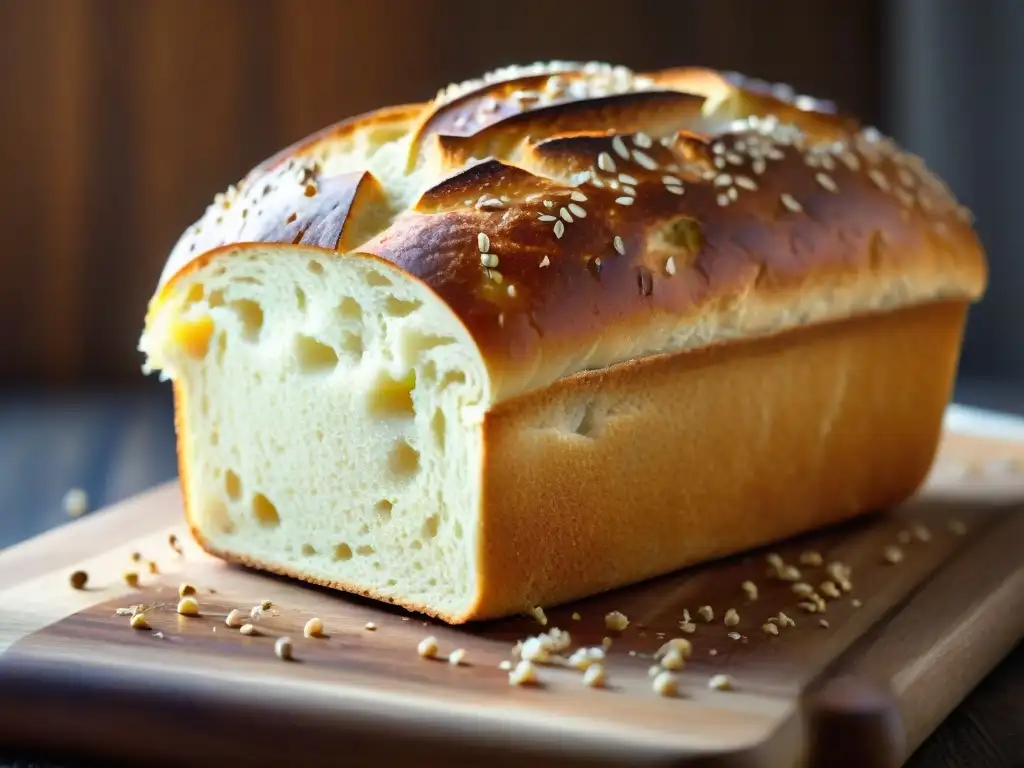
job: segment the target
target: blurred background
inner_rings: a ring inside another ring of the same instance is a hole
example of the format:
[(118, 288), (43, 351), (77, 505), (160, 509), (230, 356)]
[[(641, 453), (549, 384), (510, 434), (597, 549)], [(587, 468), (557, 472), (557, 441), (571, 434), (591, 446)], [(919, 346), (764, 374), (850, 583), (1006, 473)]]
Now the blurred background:
[(0, 547), (64, 520), (60, 497), (71, 487), (84, 488), (97, 507), (174, 476), (175, 470), (170, 389), (142, 377), (136, 343), (148, 298), (172, 242), (218, 192), (272, 152), (333, 121), (385, 104), (430, 99), (439, 87), (505, 64), (552, 58), (613, 61), (641, 70), (691, 62), (793, 84), (798, 92), (830, 98), (924, 156), (974, 212), (991, 258), (992, 288), (971, 319), (958, 398), (1008, 410), (1024, 410), (1024, 311), (1017, 295), (1024, 286), (1024, 228), (1018, 226), (1017, 185), (1024, 176), (1024, 107), (1013, 86), (1024, 72), (1022, 0), (694, 0), (613, 2), (609, 0), (487, 2), (424, 0), (0, 0), (0, 149), (4, 181), (0, 195)]

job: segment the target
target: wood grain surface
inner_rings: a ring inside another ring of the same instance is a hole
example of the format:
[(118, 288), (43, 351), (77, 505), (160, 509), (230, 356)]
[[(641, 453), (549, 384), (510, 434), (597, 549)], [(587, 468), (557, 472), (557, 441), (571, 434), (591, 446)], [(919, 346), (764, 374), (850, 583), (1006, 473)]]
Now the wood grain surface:
[[(499, 665), (516, 640), (543, 630), (532, 619), (522, 618), (465, 628), (448, 628), (384, 606), (223, 565), (188, 544), (180, 557), (167, 544), (170, 533), (183, 537), (177, 489), (170, 485), (0, 553), (0, 745), (160, 764), (209, 764), (242, 757), (252, 766), (295, 761), (297, 754), (342, 754), (355, 763), (428, 764), (645, 764), (836, 764), (835, 733), (850, 743), (841, 757), (897, 765), (1011, 646), (1024, 628), (1024, 588), (1019, 543), (1024, 535), (1024, 516), (1003, 505), (1022, 491), (1005, 446), (983, 454), (971, 441), (949, 441), (927, 493), (901, 510), (815, 534), (774, 548), (790, 564), (810, 549), (852, 567), (853, 591), (830, 603), (824, 617), (801, 612), (789, 583), (766, 577), (764, 553), (751, 553), (548, 611), (549, 624), (571, 631), (574, 646), (597, 644), (610, 635), (609, 690), (586, 689), (575, 671), (544, 667), (538, 689), (512, 689)], [(682, 696), (668, 700), (653, 694), (647, 672), (654, 649), (676, 635), (684, 607), (695, 617), (694, 654), (682, 675)], [(273, 605), (256, 623), (261, 635), (247, 638), (222, 623), (226, 612), (270, 599)], [(458, 646), (467, 650), (466, 667), (418, 658), (415, 645), (427, 634), (435, 635), (444, 654)], [(928, 525), (932, 538), (902, 545), (903, 561), (886, 564), (882, 552), (918, 522)], [(201, 616), (184, 618), (176, 613), (177, 587), (184, 579), (198, 587)], [(115, 609), (147, 603), (152, 631), (134, 631)], [(798, 625), (769, 637), (761, 624), (783, 609)], [(122, 581), (136, 551), (144, 556), (141, 588), (132, 589)], [(625, 612), (632, 622), (622, 634), (605, 630), (603, 618), (609, 609)], [(304, 639), (301, 626), (314, 615), (324, 619), (328, 638)], [(293, 639), (295, 662), (275, 658), (273, 642), (284, 633)], [(719, 672), (735, 678), (735, 692), (709, 691), (706, 680)], [(823, 567), (801, 565), (801, 578), (815, 586), (827, 577)], [(77, 568), (89, 572), (88, 589), (71, 590), (67, 575)], [(739, 586), (747, 578), (760, 586), (758, 600), (749, 601)], [(726, 627), (721, 619), (730, 606), (741, 616), (738, 626)], [(716, 617), (708, 624), (696, 615), (700, 605), (712, 605)], [(951, 531), (952, 519), (965, 524), (964, 536)], [(157, 562), (159, 574), (148, 573), (147, 560)], [(167, 734), (188, 734), (183, 745)]]

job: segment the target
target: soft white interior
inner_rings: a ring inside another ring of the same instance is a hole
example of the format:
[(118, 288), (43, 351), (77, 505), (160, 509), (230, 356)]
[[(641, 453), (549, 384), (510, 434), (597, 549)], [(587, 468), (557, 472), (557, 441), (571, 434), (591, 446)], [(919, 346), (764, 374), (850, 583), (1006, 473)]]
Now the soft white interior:
[(151, 365), (176, 381), (183, 396), (183, 469), (187, 473), (189, 502), (197, 527), (213, 547), (277, 568), (453, 614), (461, 613), (475, 596), (480, 446), (479, 413), (488, 395), (485, 371), (478, 349), (451, 311), (421, 284), (370, 258), (329, 256), (309, 250), (268, 246), (225, 255), (177, 283), (171, 297), (157, 310), (141, 343)]

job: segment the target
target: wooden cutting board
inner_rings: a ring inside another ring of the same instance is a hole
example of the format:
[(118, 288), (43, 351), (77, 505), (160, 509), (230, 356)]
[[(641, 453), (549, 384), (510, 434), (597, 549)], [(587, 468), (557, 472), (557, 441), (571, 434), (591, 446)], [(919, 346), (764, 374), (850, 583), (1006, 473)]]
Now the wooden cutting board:
[[(177, 487), (165, 486), (0, 553), (0, 742), (2, 746), (160, 765), (239, 763), (246, 766), (303, 764), (446, 765), (745, 765), (898, 765), (1024, 633), (1024, 514), (1013, 505), (1024, 496), (1024, 444), (947, 433), (933, 476), (919, 498), (900, 509), (772, 547), (814, 587), (827, 579), (827, 564), (838, 560), (852, 568), (853, 590), (829, 601), (826, 614), (801, 611), (791, 583), (767, 576), (765, 550), (721, 561), (546, 612), (549, 625), (571, 631), (574, 646), (611, 640), (606, 690), (586, 688), (575, 670), (541, 667), (542, 686), (513, 688), (500, 666), (516, 641), (546, 629), (526, 617), (467, 628), (446, 627), (396, 609), (226, 565), (202, 553), (186, 538)], [(695, 647), (675, 699), (655, 695), (648, 674), (652, 655), (667, 638), (686, 636)], [(260, 635), (245, 637), (223, 623), (229, 609), (248, 609), (267, 599), (273, 604), (256, 623)], [(436, 637), (442, 653), (465, 648), (465, 665), (419, 658), (416, 645), (428, 634)], [(201, 616), (180, 617), (175, 610), (180, 582), (197, 586)], [(145, 603), (152, 630), (134, 631), (117, 609)], [(761, 626), (782, 610), (797, 623), (772, 637)], [(603, 616), (613, 609), (628, 615), (631, 625), (622, 633), (606, 630)], [(314, 615), (323, 619), (328, 638), (304, 639), (301, 627)], [(272, 648), (281, 634), (293, 638), (294, 661), (279, 661)], [(733, 691), (709, 690), (708, 679), (726, 673), (736, 683)], [(90, 575), (86, 590), (71, 589), (68, 575), (79, 568)], [(142, 574), (139, 588), (127, 587), (121, 574), (138, 567)], [(678, 627), (685, 608), (698, 626), (690, 635)], [(748, 578), (758, 586), (758, 599), (750, 600), (739, 585)], [(887, 546), (896, 545), (904, 557), (893, 565), (883, 555)], [(807, 551), (821, 554), (824, 566), (800, 563)], [(729, 607), (740, 615), (735, 627), (722, 622)], [(917, 524), (928, 527), (927, 542), (910, 533)], [(711, 623), (697, 616), (704, 604), (715, 612)], [(172, 533), (184, 544), (180, 555), (167, 543)]]

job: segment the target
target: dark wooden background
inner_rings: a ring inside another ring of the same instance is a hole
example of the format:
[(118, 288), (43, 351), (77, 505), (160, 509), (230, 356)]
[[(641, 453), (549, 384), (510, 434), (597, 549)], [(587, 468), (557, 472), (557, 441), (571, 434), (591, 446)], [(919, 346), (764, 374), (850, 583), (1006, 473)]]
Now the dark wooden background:
[(141, 381), (136, 341), (146, 302), (169, 247), (218, 191), (276, 149), (335, 120), (388, 103), (431, 98), (440, 86), (507, 63), (556, 58), (599, 59), (644, 68), (695, 62), (789, 82), (804, 92), (835, 98), (871, 122), (882, 119), (881, 0), (703, 0), (645, 1), (519, 0), (513, 5), (483, 1), (373, 0), (0, 0), (0, 164), (4, 181), (0, 191), (0, 382), (73, 384)]

